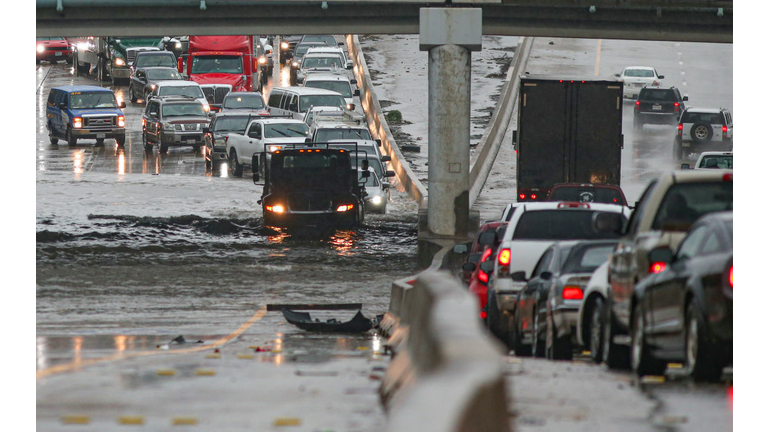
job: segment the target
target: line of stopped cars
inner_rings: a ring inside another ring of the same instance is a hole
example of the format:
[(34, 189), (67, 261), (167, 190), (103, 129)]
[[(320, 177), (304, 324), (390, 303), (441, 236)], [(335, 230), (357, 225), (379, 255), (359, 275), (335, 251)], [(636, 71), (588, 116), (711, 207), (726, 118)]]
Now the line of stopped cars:
[[(260, 93), (244, 87), (211, 85), (192, 78), (216, 68), (225, 75), (246, 63), (239, 54), (207, 58), (208, 52), (192, 52), (183, 58), (168, 50), (151, 49), (135, 51), (129, 65), (128, 96), (132, 104), (146, 104), (142, 117), (142, 142), (147, 152), (167, 153), (170, 147), (191, 147), (204, 157), (207, 173), (221, 172), (224, 166), (231, 177), (242, 177), (245, 168), (252, 170), (255, 182), (264, 181), (264, 192), (261, 201), (266, 222), (279, 225), (304, 224), (326, 220), (352, 226), (363, 221), (365, 213), (386, 213), (391, 178), (396, 174), (386, 168), (390, 157), (381, 153), (381, 141), (372, 137), (359, 106), (359, 92), (345, 51), (332, 35), (304, 36), (313, 45), (304, 52), (308, 64), (297, 70), (301, 86), (272, 87), (267, 99)], [(96, 86), (66, 86), (51, 89), (47, 108), (47, 123), (51, 144), (63, 139), (73, 146), (81, 139), (96, 139), (96, 145), (103, 145), (105, 138), (114, 138), (119, 147), (125, 144), (125, 102), (117, 100), (112, 89)], [(260, 56), (253, 59), (254, 69), (270, 64)], [(255, 51), (272, 50), (261, 38)], [(192, 49), (204, 42), (203, 37), (191, 37)], [(290, 68), (293, 58), (288, 56), (286, 65)]]
[[(482, 225), (472, 246), (456, 245), (455, 252), (468, 253), (462, 274), (469, 291), (478, 298), (479, 316), (490, 332), (518, 356), (536, 356), (565, 361), (580, 353), (611, 368), (630, 368), (639, 375), (663, 375), (669, 363), (683, 365), (682, 371), (697, 380), (719, 381), (725, 368), (733, 362), (733, 172), (719, 155), (721, 169), (681, 170), (665, 173), (650, 182), (633, 208), (628, 207), (618, 186), (606, 186), (614, 195), (589, 185), (569, 184), (557, 185), (568, 193), (550, 194), (548, 202), (517, 202), (508, 205), (499, 219)], [(585, 200), (580, 198), (586, 192), (593, 194)]]

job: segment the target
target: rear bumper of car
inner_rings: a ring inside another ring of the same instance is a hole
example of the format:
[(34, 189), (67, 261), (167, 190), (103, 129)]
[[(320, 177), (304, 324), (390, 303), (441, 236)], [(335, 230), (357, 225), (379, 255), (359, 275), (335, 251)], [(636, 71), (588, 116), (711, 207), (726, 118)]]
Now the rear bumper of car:
[(635, 112), (634, 117), (635, 121), (640, 120), (644, 123), (651, 124), (677, 124), (679, 119), (679, 112)]
[(552, 310), (553, 319), (558, 336), (570, 335), (574, 337), (576, 336), (576, 326), (578, 323), (578, 306), (571, 306), (561, 305)]

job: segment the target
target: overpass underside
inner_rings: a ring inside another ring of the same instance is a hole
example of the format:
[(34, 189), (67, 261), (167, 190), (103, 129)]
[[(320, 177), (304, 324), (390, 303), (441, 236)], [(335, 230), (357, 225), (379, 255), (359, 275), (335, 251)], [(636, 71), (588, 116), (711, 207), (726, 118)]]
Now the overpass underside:
[[(140, 36), (144, 35), (303, 34), (419, 34), (419, 8), (427, 6), (447, 7), (444, 2), (418, 2), (406, 0), (380, 1), (344, 1), (286, 0), (280, 1), (164, 0), (37, 0), (36, 19), (36, 36)], [(455, 2), (453, 6), (478, 7), (482, 9), (483, 35), (534, 36), (733, 43), (733, 1), (701, 0), (589, 0), (505, 0), (501, 3), (490, 0), (469, 0), (465, 3)]]

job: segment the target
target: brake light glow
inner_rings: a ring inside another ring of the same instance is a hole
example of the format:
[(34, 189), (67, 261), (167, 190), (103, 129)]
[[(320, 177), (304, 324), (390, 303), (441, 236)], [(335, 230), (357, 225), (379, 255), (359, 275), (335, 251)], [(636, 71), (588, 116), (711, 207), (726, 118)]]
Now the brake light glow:
[(562, 297), (565, 300), (579, 300), (583, 299), (583, 292), (580, 286), (574, 285), (567, 285), (563, 288)]
[(483, 283), (487, 283), (489, 279), (489, 277), (487, 273), (482, 270), (479, 270), (478, 275), (478, 279)]
[(728, 129), (727, 125), (723, 125), (722, 128), (722, 133), (724, 137), (727, 135)]
[(486, 312), (481, 310), (480, 313), (480, 318), (482, 319), (486, 319), (487, 315), (487, 313)]
[(511, 258), (511, 252), (509, 248), (505, 248), (499, 253), (498, 260), (498, 264), (501, 265), (505, 266), (509, 266)]
[(678, 135), (682, 135), (683, 128), (683, 124), (681, 122), (679, 125), (678, 123), (677, 131)]
[(118, 116), (118, 126), (121, 127), (125, 127), (125, 121), (124, 116)]
[(492, 249), (490, 248), (486, 248), (481, 257), (480, 263), (485, 262), (492, 252)]
[(638, 101), (640, 100), (636, 101), (635, 106), (635, 108), (636, 110), (640, 110), (640, 101)]
[(80, 117), (77, 117), (73, 118), (73, 127), (77, 129), (83, 128), (82, 127), (82, 118)]
[(733, 181), (733, 173), (726, 173), (724, 174), (723, 175), (723, 181)]
[(563, 202), (558, 204), (558, 209), (561, 208), (584, 208), (589, 209), (590, 207), (589, 203), (573, 202)]
[(537, 199), (537, 195), (536, 194), (532, 194), (531, 197), (532, 201), (533, 200)]
[(674, 105), (674, 111), (678, 112), (680, 108), (680, 104), (677, 102), (675, 102)]
[(657, 274), (663, 272), (666, 268), (666, 263), (662, 262), (655, 262), (650, 265), (649, 268), (648, 272), (652, 274)]
[(519, 198), (520, 200), (524, 200), (526, 196), (525, 194), (521, 193), (520, 195), (519, 193)]
[(336, 211), (339, 212), (344, 212), (350, 210), (352, 210), (354, 206), (353, 204), (350, 204), (346, 205), (341, 205), (337, 207)]
[(285, 210), (283, 206), (278, 204), (277, 205), (271, 206), (266, 206), (266, 210), (269, 211), (271, 211), (275, 213), (283, 213)]
[(729, 283), (731, 288), (733, 289), (733, 266), (731, 266), (729, 273)]

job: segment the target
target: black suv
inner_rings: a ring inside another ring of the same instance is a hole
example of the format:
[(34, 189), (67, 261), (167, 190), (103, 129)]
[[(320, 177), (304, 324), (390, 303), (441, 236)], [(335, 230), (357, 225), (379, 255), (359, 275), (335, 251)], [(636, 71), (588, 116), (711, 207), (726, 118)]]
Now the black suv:
[(176, 69), (168, 67), (142, 67), (136, 69), (131, 76), (129, 87), (129, 98), (132, 103), (136, 103), (138, 99), (142, 99), (146, 102), (150, 93), (155, 89), (157, 81), (176, 80), (182, 80), (183, 78)]
[(680, 114), (685, 108), (685, 101), (688, 101), (688, 96), (683, 96), (676, 87), (665, 88), (657, 87), (646, 87), (641, 90), (635, 103), (634, 118), (634, 130), (641, 130), (644, 124), (667, 124), (672, 125), (677, 124)]
[(143, 134), (143, 141), (146, 151), (151, 151), (154, 145), (159, 146), (160, 153), (167, 153), (169, 146), (192, 146), (196, 152), (205, 144), (203, 129), (209, 127), (209, 120), (201, 102), (192, 97), (168, 96), (152, 98), (148, 101), (146, 109), (142, 119)]

